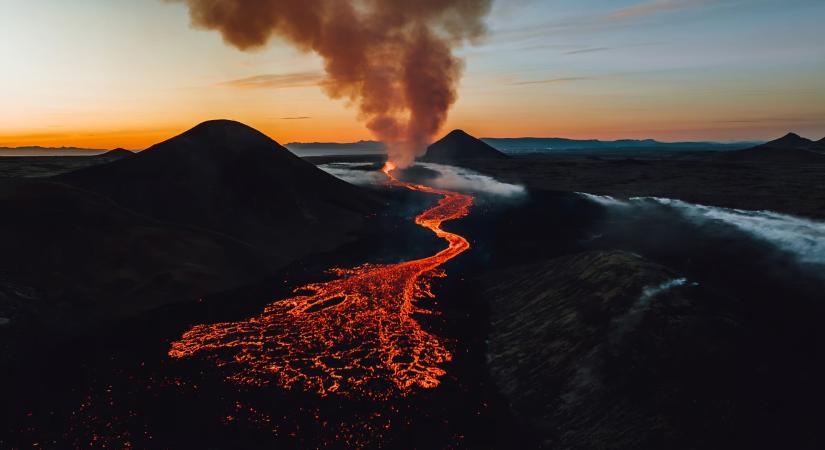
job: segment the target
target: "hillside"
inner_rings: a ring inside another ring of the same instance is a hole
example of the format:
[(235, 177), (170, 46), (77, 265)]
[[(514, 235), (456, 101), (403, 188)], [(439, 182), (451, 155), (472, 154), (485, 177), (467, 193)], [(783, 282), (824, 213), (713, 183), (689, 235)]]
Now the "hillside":
[[(48, 329), (70, 334), (89, 330), (96, 325), (151, 309), (168, 303), (193, 300), (205, 295), (240, 286), (262, 278), (272, 270), (254, 249), (222, 234), (159, 222), (120, 207), (104, 197), (63, 184), (40, 180), (0, 180), (0, 212), (4, 219), (0, 223), (0, 316), (9, 321), (8, 328), (20, 333), (29, 334)], [(60, 334), (44, 339), (48, 344)]]
[(262, 133), (238, 122), (220, 120), (203, 123), (178, 136), (156, 145), (129, 158), (63, 175), (60, 181), (104, 195), (124, 207), (159, 220), (216, 231), (233, 237), (263, 251), (275, 260), (285, 260), (333, 247), (362, 226), (365, 216), (381, 207), (381, 202), (361, 189), (337, 179), (299, 158)]

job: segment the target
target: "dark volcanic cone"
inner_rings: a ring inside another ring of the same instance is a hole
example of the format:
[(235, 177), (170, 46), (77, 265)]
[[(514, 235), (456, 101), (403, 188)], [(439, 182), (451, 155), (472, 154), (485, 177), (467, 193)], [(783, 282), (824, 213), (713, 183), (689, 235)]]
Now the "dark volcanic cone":
[(810, 163), (821, 163), (825, 162), (825, 156), (814, 151), (825, 147), (821, 144), (802, 137), (794, 133), (789, 133), (783, 137), (755, 147), (748, 149), (724, 153), (722, 157), (724, 159), (734, 161), (767, 162)]
[(761, 147), (781, 148), (790, 149), (806, 149), (812, 147), (814, 143), (810, 140), (802, 137), (794, 133), (789, 133), (783, 137), (762, 145)]
[(63, 175), (61, 181), (104, 195), (122, 206), (160, 220), (217, 231), (241, 240), (275, 257), (292, 257), (325, 249), (338, 244), (350, 232), (361, 227), (364, 216), (381, 206), (378, 200), (361, 189), (335, 178), (296, 156), (265, 135), (241, 123), (225, 120), (216, 120), (203, 123), (178, 136), (156, 145), (132, 157)]
[(462, 130), (454, 130), (446, 136), (429, 147), (426, 154), (420, 161), (452, 164), (459, 160), (473, 159), (507, 159), (508, 156), (482, 141), (468, 134)]

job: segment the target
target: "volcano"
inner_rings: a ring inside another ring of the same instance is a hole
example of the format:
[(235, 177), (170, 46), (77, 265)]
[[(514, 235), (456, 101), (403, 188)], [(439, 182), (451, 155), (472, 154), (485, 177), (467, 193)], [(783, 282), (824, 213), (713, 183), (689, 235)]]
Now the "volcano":
[(804, 138), (794, 133), (788, 133), (788, 134), (778, 139), (769, 142), (759, 147), (766, 148), (798, 149), (808, 149), (814, 146), (814, 142), (806, 138)]
[(825, 150), (825, 145), (822, 141), (816, 142), (802, 137), (794, 133), (789, 133), (783, 137), (752, 148), (724, 153), (721, 158), (732, 161), (771, 162), (780, 162), (820, 163), (825, 162), (825, 156), (817, 150)]
[(440, 140), (430, 145), (426, 154), (420, 161), (449, 164), (454, 164), (458, 161), (465, 160), (495, 160), (508, 159), (508, 156), (493, 147), (461, 130), (454, 130)]
[(359, 188), (339, 180), (304, 161), (262, 133), (241, 123), (227, 120), (216, 120), (203, 123), (178, 136), (156, 145), (134, 156), (60, 176), (61, 181), (108, 197), (121, 206), (159, 220), (219, 232), (255, 247), (276, 260), (285, 260), (330, 248), (347, 239), (347, 235), (361, 227), (365, 217), (381, 206), (381, 200)]

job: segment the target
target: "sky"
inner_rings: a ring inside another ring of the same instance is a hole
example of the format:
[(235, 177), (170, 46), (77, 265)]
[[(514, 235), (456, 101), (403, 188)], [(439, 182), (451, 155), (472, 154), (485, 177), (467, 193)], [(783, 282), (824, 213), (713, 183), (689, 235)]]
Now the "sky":
[[(497, 0), (488, 19), (489, 34), (483, 41), (456, 51), (467, 63), (458, 98), (445, 130), (460, 128), (480, 137), (652, 138), (667, 141), (704, 140), (724, 141), (769, 140), (791, 131), (816, 140), (825, 137), (825, 0)], [(317, 85), (324, 77), (320, 59), (277, 40), (257, 51), (243, 52), (225, 44), (218, 33), (192, 28), (185, 5), (157, 0), (0, 0), (0, 142), (0, 146), (65, 146), (143, 149), (209, 119), (226, 118), (245, 122), (282, 143), (321, 141), (347, 142), (371, 138), (352, 105), (329, 99)]]

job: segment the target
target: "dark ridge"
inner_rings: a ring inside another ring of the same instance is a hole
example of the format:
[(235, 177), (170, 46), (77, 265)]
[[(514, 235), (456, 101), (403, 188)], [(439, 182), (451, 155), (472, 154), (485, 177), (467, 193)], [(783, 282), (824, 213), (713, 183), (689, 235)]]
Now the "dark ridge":
[(120, 148), (115, 149), (111, 150), (100, 155), (97, 157), (108, 158), (125, 158), (129, 157), (134, 156), (135, 152), (126, 149)]
[(426, 162), (431, 162), (453, 164), (460, 160), (473, 159), (477, 160), (508, 159), (506, 155), (488, 144), (468, 134), (462, 130), (454, 130), (440, 140), (429, 146), (428, 150), (425, 156), (419, 160)]
[(58, 179), (69, 184), (104, 195), (122, 206), (159, 220), (216, 231), (233, 237), (263, 251), (273, 257), (287, 259), (325, 249), (340, 243), (341, 239), (362, 226), (365, 217), (382, 205), (379, 199), (359, 188), (337, 179), (298, 157), (262, 133), (242, 123), (226, 120), (215, 120), (203, 123), (179, 135), (128, 158), (62, 175)]

